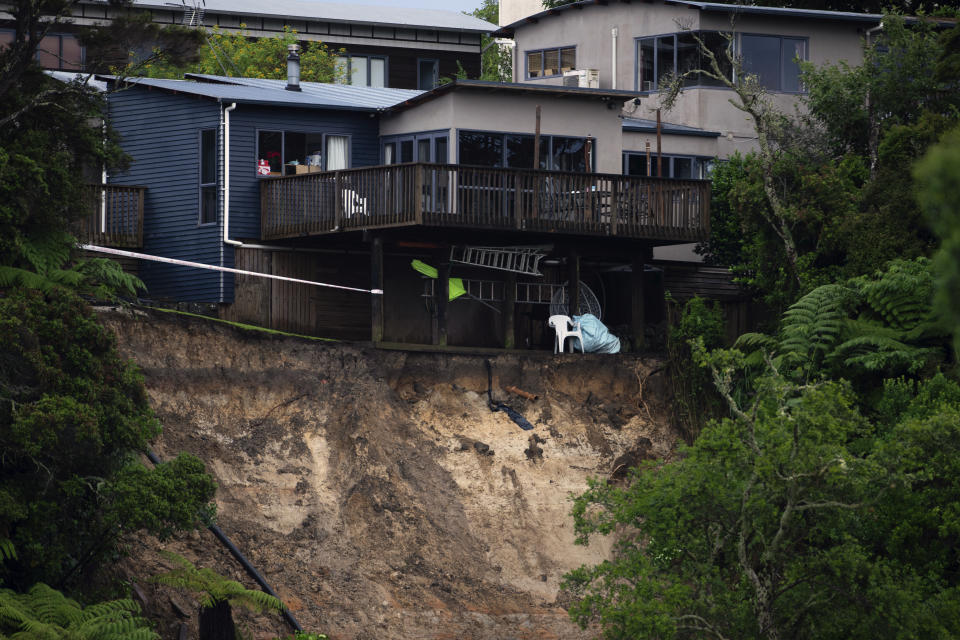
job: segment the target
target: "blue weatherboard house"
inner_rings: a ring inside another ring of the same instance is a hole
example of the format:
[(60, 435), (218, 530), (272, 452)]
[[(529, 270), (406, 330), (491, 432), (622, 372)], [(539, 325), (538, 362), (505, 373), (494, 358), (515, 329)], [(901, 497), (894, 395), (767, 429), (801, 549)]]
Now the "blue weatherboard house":
[[(548, 345), (551, 337), (544, 329), (548, 314), (598, 304), (609, 326), (623, 325), (642, 342), (652, 247), (699, 241), (708, 233), (709, 182), (623, 175), (621, 104), (635, 97), (633, 92), (589, 88), (457, 80), (427, 91), (299, 82), (292, 67), (289, 81), (191, 75), (183, 80), (109, 78), (109, 118), (131, 160), (130, 169), (107, 176), (103, 203), (118, 193), (137, 205), (142, 235), (124, 240), (102, 233), (89, 244), (138, 247), (143, 254), (385, 293), (378, 295), (142, 260), (138, 270), (154, 301), (213, 303), (222, 317), (305, 334), (387, 342), (477, 346)], [(436, 266), (435, 280), (410, 268), (414, 259)], [(100, 231), (110, 231), (114, 205), (102, 204)], [(452, 276), (462, 295), (448, 296)]]
[[(420, 91), (306, 83), (299, 91), (286, 91), (279, 80), (237, 85), (210, 77), (210, 81), (138, 79), (109, 95), (109, 118), (132, 162), (128, 171), (108, 176), (109, 184), (147, 186), (144, 197), (143, 248), (144, 253), (230, 267), (234, 267), (234, 239), (260, 240), (260, 178), (309, 171), (337, 170), (379, 164), (378, 110), (417, 95)], [(152, 297), (186, 301), (232, 303), (234, 279), (226, 274), (142, 261), (140, 273)]]

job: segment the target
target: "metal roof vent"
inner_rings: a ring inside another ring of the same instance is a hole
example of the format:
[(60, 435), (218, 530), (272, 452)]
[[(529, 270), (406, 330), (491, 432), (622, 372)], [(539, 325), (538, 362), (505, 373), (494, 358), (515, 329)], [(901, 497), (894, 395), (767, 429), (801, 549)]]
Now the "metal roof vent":
[(300, 44), (288, 44), (287, 69), (287, 84), (286, 89), (292, 91), (301, 91), (300, 82)]

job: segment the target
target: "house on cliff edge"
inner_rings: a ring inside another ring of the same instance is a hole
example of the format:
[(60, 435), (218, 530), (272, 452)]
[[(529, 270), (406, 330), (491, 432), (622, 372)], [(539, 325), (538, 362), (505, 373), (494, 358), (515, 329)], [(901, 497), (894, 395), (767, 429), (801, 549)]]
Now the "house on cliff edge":
[[(109, 117), (133, 163), (127, 171), (108, 175), (105, 193), (135, 193), (142, 217), (141, 251), (146, 254), (361, 289), (383, 289), (383, 296), (142, 260), (139, 271), (152, 299), (214, 304), (222, 317), (300, 333), (390, 343), (493, 347), (550, 347), (546, 317), (559, 305), (570, 313), (600, 307), (604, 322), (643, 344), (645, 322), (662, 312), (662, 271), (649, 268), (653, 247), (704, 240), (708, 234), (709, 183), (703, 180), (622, 175), (622, 104), (636, 93), (607, 89), (457, 80), (428, 91), (218, 77), (192, 76), (186, 80), (131, 79), (109, 94)], [(437, 268), (435, 280), (410, 267), (415, 258)], [(441, 294), (452, 285), (466, 291), (455, 300)]]

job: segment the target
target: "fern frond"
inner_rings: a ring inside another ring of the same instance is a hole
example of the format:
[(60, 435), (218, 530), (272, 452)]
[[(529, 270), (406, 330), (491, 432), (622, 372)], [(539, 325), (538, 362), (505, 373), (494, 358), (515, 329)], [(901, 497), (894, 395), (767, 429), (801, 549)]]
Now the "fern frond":
[(815, 366), (834, 347), (840, 336), (846, 311), (850, 297), (850, 291), (841, 285), (831, 284), (818, 287), (798, 300), (784, 314), (777, 354), (799, 362)]
[(734, 344), (734, 348), (740, 349), (746, 352), (751, 352), (759, 350), (773, 351), (776, 347), (777, 343), (776, 339), (763, 333), (753, 332), (749, 332), (739, 336)]
[(935, 348), (914, 346), (885, 335), (861, 335), (839, 345), (836, 351), (836, 357), (849, 367), (854, 367), (876, 372), (903, 372), (914, 373), (922, 369), (937, 352)]
[(888, 268), (872, 279), (858, 278), (854, 283), (859, 289), (863, 299), (875, 315), (887, 325), (900, 330), (910, 330), (919, 324), (930, 320), (931, 304), (934, 288), (934, 279), (929, 260), (922, 258), (910, 261), (900, 260), (891, 262)]
[(233, 606), (242, 606), (256, 612), (266, 609), (281, 611), (285, 608), (280, 600), (262, 591), (248, 589), (238, 582), (225, 578), (208, 568), (198, 569), (188, 560), (172, 552), (161, 551), (162, 555), (178, 566), (169, 572), (152, 577), (149, 581), (192, 591), (201, 595), (201, 606), (209, 608), (221, 601), (227, 601)]

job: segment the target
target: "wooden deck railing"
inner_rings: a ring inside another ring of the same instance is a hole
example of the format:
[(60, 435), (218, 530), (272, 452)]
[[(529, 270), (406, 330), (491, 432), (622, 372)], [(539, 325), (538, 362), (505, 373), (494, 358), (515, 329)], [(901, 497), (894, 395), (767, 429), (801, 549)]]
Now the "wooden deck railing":
[(142, 247), (144, 199), (146, 187), (103, 184), (99, 185), (87, 185), (84, 196), (84, 205), (87, 213), (77, 226), (76, 232), (79, 240), (83, 243), (109, 247), (132, 248)]
[(609, 174), (588, 174), (413, 163), (262, 179), (261, 184), (262, 238), (277, 239), (352, 230), (414, 225), (616, 236), (686, 242), (706, 239), (708, 233), (710, 185), (708, 181), (647, 178)]

